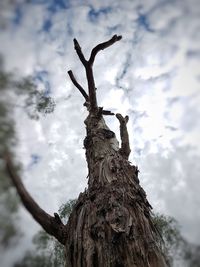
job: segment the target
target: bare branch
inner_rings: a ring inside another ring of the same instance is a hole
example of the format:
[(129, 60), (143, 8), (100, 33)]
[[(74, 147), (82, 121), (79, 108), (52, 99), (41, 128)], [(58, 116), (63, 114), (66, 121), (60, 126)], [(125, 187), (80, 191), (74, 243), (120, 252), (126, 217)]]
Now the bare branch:
[(64, 245), (66, 242), (65, 225), (58, 218), (57, 214), (53, 217), (51, 216), (42, 209), (40, 207), (34, 200), (30, 195), (26, 189), (20, 178), (16, 173), (13, 164), (9, 155), (10, 154), (6, 154), (4, 157), (6, 165), (6, 169), (8, 174), (12, 181), (20, 197), (22, 202), (25, 207), (33, 217), (42, 227), (47, 233), (55, 237), (60, 243)]
[(72, 40), (74, 41), (74, 47), (78, 55), (80, 60), (84, 66), (86, 66), (87, 62), (83, 54), (80, 46), (77, 40), (76, 39)]
[[(92, 49), (92, 50), (89, 61), (86, 60), (83, 54), (80, 46), (77, 40), (75, 38), (74, 41), (74, 47), (78, 55), (80, 60), (84, 66), (85, 67), (87, 80), (88, 86), (89, 101), (86, 100), (87, 103), (88, 101), (90, 105), (89, 107), (90, 112), (94, 113), (97, 111), (98, 113), (98, 107), (96, 95), (96, 91), (94, 78), (92, 66), (94, 62), (96, 55), (99, 51), (104, 49), (110, 46), (116, 42), (120, 40), (121, 40), (122, 36), (120, 36), (114, 35), (111, 39), (103, 43), (101, 43)], [(71, 72), (68, 72), (72, 81), (76, 87), (77, 87), (85, 98), (86, 94), (82, 87), (79, 85), (73, 76)], [(109, 114), (105, 111), (104, 115), (112, 115), (110, 112)]]
[(95, 58), (98, 52), (105, 49), (106, 48), (107, 48), (112, 45), (116, 42), (122, 39), (122, 36), (120, 36), (114, 35), (111, 39), (105, 42), (99, 44), (95, 47), (92, 50), (91, 55), (89, 61), (88, 61), (90, 65), (93, 65)]
[(129, 117), (127, 116), (125, 116), (125, 119), (121, 114), (117, 113), (116, 116), (119, 121), (120, 125), (120, 129), (121, 143), (121, 147), (120, 152), (127, 160), (129, 156), (131, 151), (129, 143), (129, 138), (126, 124), (127, 124)]
[(99, 107), (98, 114), (98, 116), (105, 115), (115, 115), (115, 114), (108, 110), (104, 110), (103, 107)]
[(78, 89), (85, 99), (87, 103), (88, 101), (89, 103), (89, 98), (87, 94), (81, 85), (79, 84), (74, 76), (72, 71), (70, 69), (68, 72), (70, 78), (72, 82)]
[(102, 114), (105, 115), (116, 115), (114, 113), (108, 110), (102, 110)]

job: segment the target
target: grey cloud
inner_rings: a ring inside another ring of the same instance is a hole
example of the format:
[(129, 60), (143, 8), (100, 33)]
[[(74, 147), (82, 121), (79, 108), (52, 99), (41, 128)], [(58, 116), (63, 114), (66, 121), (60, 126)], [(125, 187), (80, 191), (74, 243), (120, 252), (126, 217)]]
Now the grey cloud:
[(169, 152), (167, 157), (162, 155), (162, 151), (157, 154), (150, 154), (143, 158), (140, 164), (141, 176), (140, 180), (146, 189), (149, 197), (156, 210), (165, 211), (165, 213), (175, 217), (181, 225), (183, 234), (192, 242), (198, 243), (200, 236), (199, 226), (200, 220), (200, 214), (199, 209), (200, 201), (199, 196), (199, 166), (200, 156), (196, 154), (194, 148), (186, 146), (184, 147), (174, 147), (173, 151)]
[[(72, 39), (77, 37), (87, 58), (91, 48), (98, 43), (109, 38), (115, 33), (123, 35), (123, 40), (105, 52), (99, 53), (94, 68), (100, 101), (103, 101), (103, 95), (107, 96), (113, 88), (117, 90), (121, 87), (124, 91), (121, 102), (127, 99), (132, 108), (127, 110), (130, 116), (129, 124), (132, 141), (133, 155), (140, 166), (141, 174), (141, 182), (147, 192), (152, 205), (162, 213), (168, 213), (178, 219), (183, 227), (183, 233), (193, 241), (198, 242), (200, 235), (198, 227), (200, 217), (198, 209), (200, 200), (198, 191), (199, 181), (199, 158), (190, 147), (181, 147), (176, 144), (182, 144), (184, 136), (189, 136), (197, 130), (196, 121), (199, 116), (198, 96), (191, 99), (182, 96), (180, 92), (173, 87), (173, 83), (182, 66), (182, 62), (173, 63), (173, 59), (183, 48), (187, 51), (193, 51), (193, 45), (199, 43), (199, 23), (197, 19), (198, 1), (145, 1), (109, 1), (105, 4), (101, 1), (81, 1), (67, 1), (71, 4), (66, 8), (57, 8), (55, 12), (50, 12), (45, 4), (24, 5), (24, 13), (19, 26), (8, 25), (7, 31), (2, 32), (0, 52), (4, 55), (6, 62), (6, 68), (11, 71), (18, 69), (22, 76), (27, 74), (49, 73), (41, 76), (44, 83), (48, 81), (52, 94), (58, 104), (54, 113), (36, 123), (30, 122), (18, 111), (17, 126), (20, 143), (19, 154), (26, 167), (30, 164), (31, 153), (40, 155), (40, 160), (25, 172), (24, 178), (31, 193), (48, 212), (55, 212), (59, 205), (74, 197), (87, 186), (87, 170), (81, 143), (85, 135), (83, 119), (87, 114), (82, 105), (84, 101), (66, 76), (66, 72), (70, 67), (83, 86), (86, 87), (85, 73), (74, 51)], [(159, 132), (159, 126), (157, 135), (150, 138), (144, 135), (144, 130), (148, 133), (151, 129), (144, 129), (141, 122), (144, 118), (151, 121), (150, 112), (152, 98), (160, 93), (160, 101), (163, 101), (164, 111), (158, 109), (157, 113), (165, 112), (161, 115), (168, 133)], [(162, 69), (159, 73), (155, 73), (151, 78), (147, 72), (155, 67)], [(180, 107), (180, 118), (174, 120), (174, 108)], [(147, 78), (136, 75), (136, 70), (143, 68)], [(164, 146), (160, 137), (166, 135), (169, 139), (169, 144)], [(11, 8), (7, 17), (8, 22), (13, 15), (13, 8)], [(44, 29), (44, 25), (50, 19), (51, 27), (47, 25), (48, 31)], [(142, 105), (142, 99), (146, 101), (150, 106)], [(156, 146), (156, 152), (150, 153)], [(145, 17), (138, 19), (141, 14)], [(105, 73), (110, 79), (106, 80)], [(112, 125), (112, 118), (108, 121)], [(171, 137), (171, 131), (175, 136)]]
[(186, 57), (190, 59), (197, 60), (199, 60), (200, 58), (200, 50), (196, 49), (197, 50), (188, 50), (186, 53)]

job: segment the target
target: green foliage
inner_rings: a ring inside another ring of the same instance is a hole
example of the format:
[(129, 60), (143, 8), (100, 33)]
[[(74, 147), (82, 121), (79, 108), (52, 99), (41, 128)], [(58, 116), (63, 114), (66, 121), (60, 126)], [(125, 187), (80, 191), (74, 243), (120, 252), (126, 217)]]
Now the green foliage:
[(158, 245), (159, 245), (169, 264), (171, 266), (174, 260), (178, 260), (184, 257), (186, 242), (182, 236), (180, 231), (180, 227), (177, 222), (173, 217), (167, 216), (160, 214), (154, 214), (153, 218), (153, 222), (155, 226), (160, 234), (163, 242), (158, 241)]
[(13, 244), (14, 239), (15, 239), (20, 236), (21, 233), (19, 232), (15, 223), (17, 219), (17, 214), (19, 202), (18, 196), (17, 196), (15, 191), (12, 187), (9, 178), (6, 173), (3, 164), (0, 164), (0, 210), (1, 214), (0, 219), (0, 246), (6, 248), (11, 245)]
[[(39, 91), (36, 85), (33, 81), (32, 77), (19, 78), (10, 73), (3, 72), (3, 61), (0, 56), (0, 88), (2, 99), (0, 102), (2, 111), (0, 112), (9, 115), (13, 108), (20, 107), (24, 109), (24, 110), (31, 119), (39, 119), (40, 115), (45, 115), (53, 112), (55, 108), (55, 103), (53, 99), (43, 91)], [(16, 95), (18, 100), (20, 100), (23, 104), (16, 105)], [(5, 121), (10, 125), (7, 120), (7, 115)]]
[(33, 91), (32, 91), (26, 99), (25, 104), (25, 109), (29, 117), (32, 119), (38, 120), (39, 118), (39, 114), (45, 115), (53, 112), (55, 107), (55, 103), (51, 97), (47, 96), (45, 96), (44, 92), (40, 92), (35, 90)]
[(0, 89), (1, 93), (0, 104), (0, 148), (0, 210), (1, 214), (0, 219), (0, 247), (6, 248), (12, 244), (14, 236), (15, 238), (20, 234), (15, 224), (16, 214), (18, 207), (19, 202), (15, 192), (11, 186), (11, 182), (6, 172), (3, 159), (2, 158), (5, 151), (13, 152), (13, 147), (16, 141), (15, 137), (15, 133), (13, 120), (11, 116), (9, 108), (6, 102), (7, 99), (5, 95), (6, 89), (9, 83), (9, 74), (4, 73), (1, 68), (3, 62), (0, 62)]
[(33, 244), (35, 244), (37, 250), (45, 250), (48, 246), (51, 241), (54, 240), (53, 237), (52, 237), (45, 232), (44, 230), (40, 230), (33, 238)]
[(14, 265), (14, 267), (47, 267), (52, 266), (51, 263), (50, 259), (44, 255), (43, 254), (39, 255), (38, 255), (34, 252), (27, 252), (23, 259), (23, 261), (19, 262)]
[(62, 204), (58, 211), (59, 215), (61, 219), (66, 219), (64, 220), (68, 219), (69, 215), (70, 215), (75, 204), (77, 200), (78, 199), (73, 199), (69, 200), (66, 204)]

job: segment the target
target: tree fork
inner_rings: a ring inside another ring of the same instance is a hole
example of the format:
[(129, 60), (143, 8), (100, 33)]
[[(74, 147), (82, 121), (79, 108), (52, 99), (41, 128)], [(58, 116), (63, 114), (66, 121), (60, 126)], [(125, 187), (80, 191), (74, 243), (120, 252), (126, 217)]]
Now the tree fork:
[[(81, 47), (76, 39), (74, 39), (74, 47), (80, 60), (85, 68), (88, 85), (89, 97), (90, 107), (90, 111), (94, 113), (95, 112), (96, 112), (98, 108), (97, 103), (96, 94), (96, 90), (94, 78), (93, 73), (93, 69), (92, 69), (95, 58), (98, 52), (105, 49), (112, 45), (116, 42), (120, 40), (121, 40), (122, 36), (120, 36), (114, 35), (111, 39), (105, 42), (99, 44), (95, 47), (92, 49), (91, 54), (89, 60), (86, 60), (81, 48)], [(77, 84), (74, 83), (74, 77), (71, 75), (72, 73), (71, 69), (68, 73), (73, 83), (79, 90), (80, 92), (80, 86), (77, 87)]]

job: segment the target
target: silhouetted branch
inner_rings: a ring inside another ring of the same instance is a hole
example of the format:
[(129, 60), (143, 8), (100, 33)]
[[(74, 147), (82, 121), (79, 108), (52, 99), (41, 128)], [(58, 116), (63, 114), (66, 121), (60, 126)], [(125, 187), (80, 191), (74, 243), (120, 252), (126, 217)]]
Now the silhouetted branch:
[(94, 62), (96, 56), (98, 52), (105, 49), (106, 48), (107, 48), (112, 45), (116, 42), (122, 39), (122, 36), (120, 36), (114, 35), (111, 39), (105, 42), (99, 44), (95, 47), (92, 50), (91, 55), (89, 60), (89, 64), (92, 65)]
[(108, 110), (102, 110), (102, 114), (105, 115), (116, 115), (114, 113)]
[(72, 40), (74, 41), (74, 47), (78, 55), (80, 60), (84, 66), (86, 66), (87, 62), (83, 54), (80, 46), (77, 40), (76, 39)]
[(115, 115), (115, 114), (108, 110), (104, 110), (103, 107), (99, 107), (98, 114), (98, 116), (105, 115)]
[[(89, 108), (90, 112), (94, 113), (99, 110), (98, 109), (96, 94), (96, 90), (92, 66), (94, 62), (96, 56), (99, 51), (104, 49), (110, 46), (116, 42), (120, 40), (121, 40), (122, 36), (120, 36), (114, 35), (111, 39), (105, 42), (101, 43), (92, 49), (91, 53), (90, 58), (87, 62), (83, 54), (80, 46), (77, 40), (76, 39), (72, 40), (74, 41), (74, 47), (78, 55), (80, 60), (84, 66), (86, 71), (86, 75), (88, 84), (89, 100), (90, 101), (85, 101), (90, 103), (90, 104)], [(75, 85), (80, 91), (81, 93), (85, 95), (85, 92), (82, 87), (78, 84), (73, 76), (70, 76), (70, 77), (72, 81)], [(104, 115), (113, 115), (110, 113), (108, 114), (106, 111)], [(68, 72), (70, 74), (69, 75), (73, 74)]]
[(22, 202), (25, 207), (33, 217), (42, 227), (47, 233), (55, 237), (58, 241), (64, 245), (66, 242), (65, 226), (58, 217), (57, 214), (53, 217), (51, 216), (42, 209), (40, 207), (34, 200), (30, 195), (26, 189), (19, 176), (17, 175), (14, 167), (10, 157), (7, 153), (4, 158), (5, 159), (6, 167), (7, 172), (13, 183), (20, 197)]
[(121, 147), (120, 152), (127, 160), (129, 156), (131, 151), (129, 143), (129, 138), (126, 124), (127, 124), (129, 117), (127, 116), (125, 116), (125, 119), (121, 114), (117, 113), (116, 116), (119, 121), (120, 125), (120, 129), (121, 143)]
[(70, 78), (72, 82), (78, 89), (85, 99), (87, 103), (88, 101), (89, 103), (89, 98), (87, 94), (81, 85), (79, 84), (74, 76), (72, 71), (70, 69), (68, 72)]

